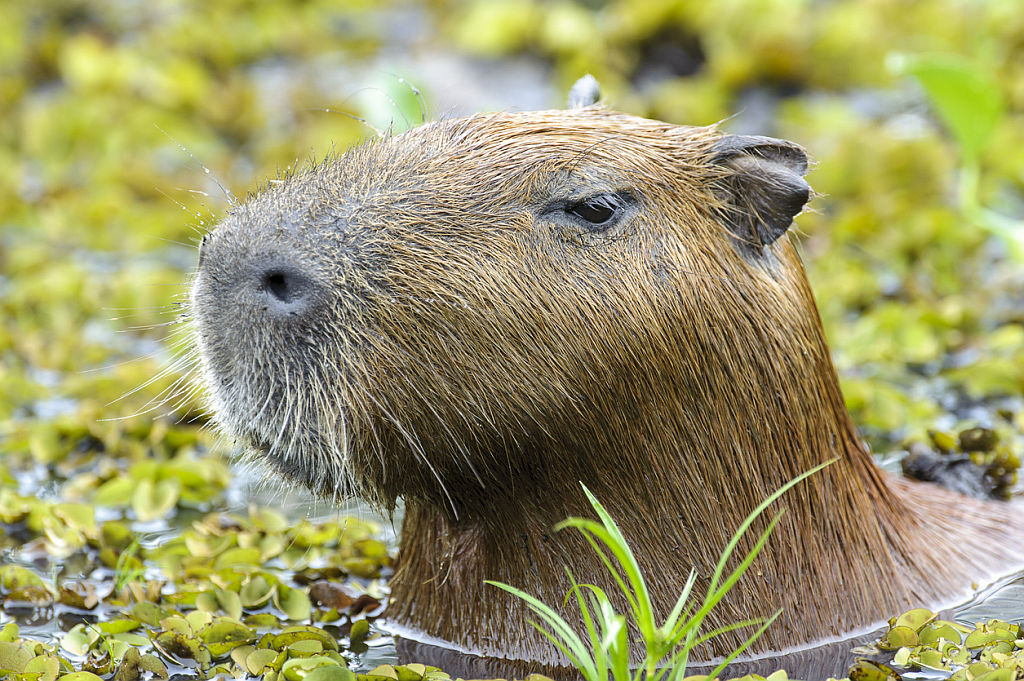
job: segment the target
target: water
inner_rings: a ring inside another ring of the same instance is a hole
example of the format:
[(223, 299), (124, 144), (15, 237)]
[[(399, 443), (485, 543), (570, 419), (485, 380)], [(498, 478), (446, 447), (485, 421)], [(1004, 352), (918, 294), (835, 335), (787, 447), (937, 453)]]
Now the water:
[(969, 626), (992, 618), (1017, 622), (1024, 620), (1024, 570), (1006, 576), (981, 589), (967, 602), (953, 609), (954, 620)]
[[(886, 623), (859, 632), (786, 651), (740, 657), (730, 665), (727, 677), (736, 677), (751, 673), (766, 676), (779, 669), (785, 669), (790, 678), (812, 681), (829, 678), (844, 678), (851, 665), (865, 657), (888, 663), (892, 654), (879, 651), (873, 645), (886, 630)], [(578, 677), (572, 670), (547, 667), (531, 663), (480, 657), (411, 639), (397, 638), (395, 650), (398, 662), (430, 661), (455, 677), (470, 678), (523, 678), (533, 672), (544, 673), (557, 679)], [(968, 626), (991, 619), (999, 619), (1012, 622), (1024, 620), (1024, 570), (1003, 577), (978, 590), (967, 602), (939, 612), (940, 619), (950, 619)], [(899, 670), (904, 678), (945, 679), (949, 673), (930, 671), (915, 672)], [(710, 673), (717, 664), (718, 660), (705, 664), (690, 664), (687, 675)]]
[[(329, 520), (350, 517), (376, 522), (382, 530), (379, 537), (393, 554), (397, 550), (402, 516), (401, 505), (391, 517), (385, 517), (358, 499), (349, 500), (338, 506), (314, 499), (302, 488), (270, 485), (265, 470), (235, 467), (231, 483), (218, 510), (244, 516), (252, 505), (275, 509), (284, 514), (290, 522)], [(546, 668), (528, 663), (478, 657), (454, 651), (436, 642), (415, 640), (415, 636), (400, 637), (385, 621), (371, 619), (371, 631), (366, 650), (357, 656), (353, 668), (362, 672), (382, 664), (420, 662), (434, 665), (462, 678), (520, 677), (535, 671), (557, 676), (566, 676), (565, 670)], [(845, 676), (847, 669), (866, 651), (861, 647), (877, 640), (884, 627), (781, 653), (742, 658), (733, 664), (731, 674), (757, 673), (765, 675), (784, 667), (792, 678), (813, 679)], [(978, 590), (967, 602), (943, 612), (942, 617), (969, 625), (992, 619), (1024, 621), (1024, 572), (1008, 575)], [(47, 608), (16, 607), (0, 610), (0, 625), (10, 620), (19, 623), (23, 635), (52, 643), (78, 622), (91, 622), (119, 617), (118, 610), (101, 605), (95, 611), (85, 612), (57, 605)], [(91, 584), (104, 593), (114, 579), (113, 572), (77, 554), (65, 561), (47, 555), (38, 542), (8, 551), (2, 558), (28, 567), (48, 581), (75, 580)], [(205, 513), (181, 509), (171, 521), (159, 520), (148, 523), (134, 523), (132, 527), (146, 545), (164, 544)], [(57, 497), (50, 488), (56, 484), (45, 467), (38, 466), (24, 473), (19, 483), (20, 493)], [(120, 512), (100, 508), (97, 513), (97, 521), (119, 518)], [(710, 668), (692, 664), (692, 673), (709, 672)], [(386, 603), (386, 590), (375, 593)], [(286, 570), (280, 577), (287, 582), (290, 578)], [(149, 577), (160, 578), (158, 571)]]
[[(477, 657), (446, 648), (436, 642), (416, 641), (414, 637), (398, 637), (385, 621), (371, 620), (371, 631), (366, 650), (357, 656), (354, 669), (364, 671), (381, 664), (420, 662), (434, 665), (462, 678), (521, 677), (535, 671), (563, 677), (567, 671), (521, 662)], [(402, 511), (400, 506), (391, 518), (385, 517), (359, 500), (350, 500), (339, 506), (316, 500), (303, 490), (295, 488), (274, 488), (264, 483), (265, 477), (259, 470), (237, 470), (225, 498), (224, 511), (243, 515), (251, 505), (278, 509), (292, 522), (350, 517), (376, 521), (382, 529), (381, 539), (393, 554), (397, 547)], [(864, 631), (820, 644), (773, 654), (741, 658), (731, 666), (731, 674), (758, 673), (764, 675), (784, 667), (792, 678), (813, 679), (845, 676), (847, 669), (866, 651), (861, 647), (876, 640), (885, 627)], [(1003, 577), (980, 589), (966, 602), (942, 613), (943, 618), (956, 620), (968, 626), (991, 619), (1024, 621), (1024, 571)], [(0, 624), (14, 620), (22, 629), (22, 635), (55, 643), (63, 632), (82, 621), (88, 622), (118, 617), (118, 611), (102, 605), (93, 612), (84, 612), (57, 605), (49, 608), (10, 608), (0, 611)], [(102, 591), (113, 581), (113, 571), (88, 565), (88, 561), (72, 558), (69, 563), (50, 558), (30, 545), (7, 554), (4, 558), (31, 568), (47, 580), (76, 579), (94, 585)], [(181, 512), (170, 522), (135, 523), (132, 528), (142, 535), (146, 543), (160, 544), (175, 536), (202, 514)], [(39, 489), (47, 486), (43, 471), (34, 471), (29, 482)], [(709, 672), (704, 666), (692, 665), (692, 673)]]

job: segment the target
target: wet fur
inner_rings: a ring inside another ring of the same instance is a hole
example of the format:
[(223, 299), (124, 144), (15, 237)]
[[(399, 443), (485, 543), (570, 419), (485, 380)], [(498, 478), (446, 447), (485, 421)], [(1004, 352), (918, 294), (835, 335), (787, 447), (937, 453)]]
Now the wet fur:
[[(192, 296), (202, 366), (219, 421), (285, 475), (328, 497), (361, 494), (386, 509), (404, 496), (406, 511), (388, 618), (404, 628), (491, 656), (554, 662), (554, 648), (530, 627), (523, 605), (483, 583), (484, 578), (506, 582), (558, 604), (569, 588), (564, 565), (581, 581), (615, 590), (600, 562), (574, 531), (552, 532), (558, 520), (588, 512), (578, 484), (584, 481), (618, 520), (638, 555), (660, 607), (668, 609), (693, 567), (703, 586), (728, 539), (752, 507), (798, 474), (837, 456), (839, 461), (788, 493), (781, 504), (786, 510), (760, 560), (708, 619), (707, 629), (785, 609), (754, 649), (777, 649), (863, 628), (909, 606), (937, 604), (967, 592), (971, 584), (1021, 559), (1004, 548), (1024, 532), (1006, 508), (890, 477), (878, 471), (848, 418), (803, 265), (786, 235), (768, 246), (744, 244), (722, 222), (732, 209), (759, 203), (735, 196), (742, 167), (715, 162), (716, 129), (681, 127), (593, 109), (490, 115), (433, 123), (395, 138), (372, 142), (270, 188), (233, 211), (208, 237)], [(300, 319), (270, 324), (230, 287), (238, 269), (253, 258), (278, 258), (311, 274), (321, 290), (313, 313)], [(596, 235), (544, 216), (553, 200), (607, 190), (630, 190), (638, 207), (615, 233)], [(750, 632), (726, 633), (701, 652), (705, 658), (732, 650)], [(761, 522), (739, 548), (750, 548)]]

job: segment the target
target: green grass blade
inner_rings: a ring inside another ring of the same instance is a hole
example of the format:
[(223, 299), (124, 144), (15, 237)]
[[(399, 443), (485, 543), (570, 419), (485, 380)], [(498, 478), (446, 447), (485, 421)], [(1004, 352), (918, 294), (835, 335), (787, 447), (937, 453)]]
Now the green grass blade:
[[(487, 580), (485, 583), (503, 590), (526, 602), (529, 608), (535, 612), (550, 628), (555, 636), (562, 641), (568, 650), (567, 656), (581, 660), (588, 658), (590, 653), (572, 626), (561, 617), (558, 613), (538, 599), (529, 594), (509, 585)], [(541, 633), (546, 633), (542, 627)]]
[(747, 570), (765, 544), (775, 526), (782, 515), (783, 510), (772, 519), (766, 529), (760, 536), (756, 544), (747, 554), (744, 559), (719, 587), (715, 592), (710, 592), (706, 595), (705, 600), (701, 607), (690, 620), (697, 625), (688, 630), (685, 646), (689, 648), (696, 645), (695, 638), (699, 625), (707, 615), (721, 600)]
[(724, 671), (726, 667), (764, 633), (771, 624), (778, 618), (783, 609), (779, 609), (769, 618), (764, 623), (760, 628), (756, 631), (742, 644), (728, 655), (714, 670), (709, 676), (709, 678), (715, 678)]
[[(583, 594), (584, 586), (577, 583), (574, 578), (570, 570), (566, 567), (566, 572), (569, 577), (572, 587), (567, 595), (563, 604), (567, 604), (569, 597), (574, 595), (584, 620), (585, 629), (590, 642), (590, 650), (595, 651), (599, 649), (600, 641), (600, 634), (597, 630), (589, 607)], [(596, 666), (595, 673), (602, 673), (605, 671), (601, 662), (601, 657), (595, 654), (593, 658)]]
[(617, 524), (611, 516), (586, 486), (580, 483), (589, 501), (598, 514), (612, 541), (609, 546), (622, 566), (632, 587), (636, 604), (634, 608), (636, 612), (635, 624), (640, 628), (641, 633), (645, 636), (654, 634), (656, 628), (650, 596), (638, 562), (628, 543)]
[(629, 681), (630, 677), (629, 669), (630, 657), (630, 651), (628, 631), (628, 627), (625, 616), (617, 615), (614, 619), (618, 626), (616, 630), (610, 631), (606, 642), (612, 678), (618, 681)]
[(722, 626), (706, 634), (702, 635), (694, 641), (694, 646), (711, 640), (716, 637), (725, 633), (739, 629), (752, 626), (761, 625), (766, 621), (764, 618), (754, 618)]
[[(603, 551), (598, 543), (598, 538), (615, 556), (614, 547), (609, 543), (614, 541), (604, 530), (600, 525), (585, 519), (568, 519), (573, 521), (580, 520), (582, 524), (591, 525), (585, 528), (581, 525), (570, 524), (564, 526), (579, 529), (593, 549), (599, 556), (609, 574), (613, 576), (620, 590), (626, 598), (632, 611), (636, 614), (640, 609), (632, 588), (623, 577), (619, 570)], [(560, 529), (561, 524), (555, 528)]]
[(741, 562), (729, 575), (722, 583), (715, 592), (716, 602), (722, 598), (735, 584), (739, 579), (747, 570), (762, 550), (778, 522), (786, 510), (783, 509), (770, 521), (766, 529), (759, 537), (757, 541)]
[(691, 602), (686, 605), (675, 626), (667, 638), (674, 640), (678, 643), (685, 635), (688, 630), (693, 628), (698, 625), (690, 614), (695, 604)]
[[(650, 598), (639, 564), (620, 529), (612, 517), (586, 486), (580, 483), (590, 503), (601, 522), (602, 528), (588, 528), (606, 544), (624, 571), (632, 591), (631, 606), (634, 611), (634, 622), (645, 637), (655, 634), (653, 611)], [(558, 526), (575, 526), (566, 521)]]
[(728, 664), (749, 647), (780, 616), (781, 609), (767, 620), (753, 619), (722, 626), (707, 634), (699, 634), (702, 622), (747, 571), (763, 549), (782, 516), (784, 509), (771, 519), (752, 547), (733, 570), (723, 577), (726, 565), (745, 533), (766, 508), (799, 482), (833, 463), (833, 459), (798, 476), (772, 494), (749, 514), (730, 539), (718, 562), (703, 601), (696, 611), (690, 599), (697, 577), (692, 569), (668, 617), (660, 627), (656, 625), (650, 596), (638, 562), (617, 524), (587, 488), (583, 488), (600, 521), (575, 517), (558, 524), (555, 529), (574, 528), (580, 532), (598, 556), (629, 604), (632, 622), (640, 632), (645, 648), (645, 658), (631, 677), (629, 623), (625, 616), (616, 612), (607, 594), (595, 585), (577, 583), (571, 572), (565, 569), (572, 586), (562, 603), (564, 607), (574, 598), (580, 610), (587, 641), (583, 640), (573, 627), (554, 610), (534, 597), (506, 584), (486, 582), (520, 598), (546, 623), (530, 622), (563, 653), (587, 681), (659, 681), (680, 681), (685, 675), (690, 653), (694, 648), (728, 632), (760, 624), (759, 628), (715, 669), (712, 676), (720, 674)]
[(606, 673), (602, 673), (598, 670), (598, 666), (588, 655), (582, 658), (578, 658), (572, 654), (570, 650), (552, 633), (547, 630), (537, 622), (532, 620), (527, 621), (543, 635), (566, 656), (569, 661), (580, 673), (586, 681), (607, 681), (607, 677)]
[(839, 458), (834, 458), (805, 472), (790, 481), (773, 493), (753, 510), (735, 532), (719, 560), (712, 576), (708, 591), (714, 591), (728, 560), (740, 539), (755, 520), (768, 506), (777, 500), (787, 491), (803, 480), (835, 462)]
[[(614, 578), (620, 590), (626, 598), (633, 613), (634, 621), (645, 636), (648, 631), (653, 632), (653, 611), (646, 586), (641, 574), (635, 568), (636, 562), (628, 545), (618, 545), (621, 534), (613, 532), (591, 520), (576, 518), (571, 518), (556, 526), (558, 530), (569, 526), (581, 531), (601, 558), (607, 570)], [(599, 546), (598, 541), (606, 547), (620, 567), (617, 567)]]
[[(686, 665), (690, 650), (695, 646), (696, 633), (700, 624), (713, 607), (723, 598), (727, 590), (718, 590), (718, 583), (731, 554), (752, 523), (760, 516), (769, 505), (778, 499), (787, 491), (806, 478), (834, 463), (839, 458), (834, 458), (803, 473), (787, 483), (767, 498), (752, 511), (736, 531), (720, 557), (710, 583), (703, 605), (690, 619), (687, 624), (685, 638), (680, 655), (683, 665)], [(739, 568), (731, 573), (727, 581), (730, 588), (746, 569), (763, 547), (780, 516), (776, 516), (762, 535), (753, 549), (747, 555)], [(765, 626), (775, 619), (773, 617)]]
[(695, 569), (691, 569), (690, 573), (681, 593), (668, 617), (661, 628), (661, 632), (663, 637), (670, 640), (676, 637), (676, 631), (680, 622), (686, 623), (688, 609), (686, 605), (693, 587), (696, 581), (697, 574)]

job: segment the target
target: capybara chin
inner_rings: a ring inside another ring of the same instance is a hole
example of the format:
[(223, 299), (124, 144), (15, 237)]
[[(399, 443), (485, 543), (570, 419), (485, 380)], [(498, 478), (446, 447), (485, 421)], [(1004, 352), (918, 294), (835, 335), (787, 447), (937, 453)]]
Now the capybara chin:
[[(190, 301), (202, 368), (220, 425), (281, 474), (331, 498), (357, 494), (386, 509), (403, 496), (406, 508), (388, 618), (405, 630), (485, 655), (554, 663), (558, 652), (531, 627), (523, 604), (483, 582), (501, 580), (557, 604), (571, 587), (564, 566), (580, 581), (617, 591), (602, 563), (576, 532), (551, 529), (567, 516), (589, 514), (579, 483), (587, 485), (617, 519), (641, 562), (657, 605), (666, 613), (694, 567), (700, 593), (728, 539), (751, 509), (788, 481), (824, 461), (838, 460), (785, 495), (785, 512), (757, 563), (706, 620), (706, 630), (784, 609), (753, 649), (765, 652), (863, 629), (910, 606), (940, 605), (1019, 561), (1024, 528), (1007, 508), (887, 476), (875, 467), (847, 414), (804, 269), (786, 231), (808, 200), (805, 153), (794, 144), (770, 138), (725, 135), (715, 128), (677, 126), (589, 107), (573, 110), (489, 114), (432, 123), (397, 136), (370, 142), (274, 184), (235, 208), (203, 241)], [(750, 634), (748, 629), (719, 636), (699, 652), (706, 658), (729, 652)], [(752, 546), (765, 520), (741, 542), (740, 553)]]

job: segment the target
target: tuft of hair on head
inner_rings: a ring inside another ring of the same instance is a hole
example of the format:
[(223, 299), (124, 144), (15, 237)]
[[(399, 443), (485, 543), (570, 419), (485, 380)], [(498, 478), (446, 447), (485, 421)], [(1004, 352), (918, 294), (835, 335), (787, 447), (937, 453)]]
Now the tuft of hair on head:
[(577, 80), (570, 89), (568, 97), (568, 108), (572, 110), (585, 108), (596, 104), (599, 100), (601, 95), (600, 86), (595, 77), (590, 74), (586, 74)]

